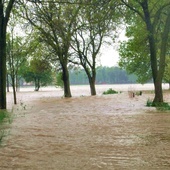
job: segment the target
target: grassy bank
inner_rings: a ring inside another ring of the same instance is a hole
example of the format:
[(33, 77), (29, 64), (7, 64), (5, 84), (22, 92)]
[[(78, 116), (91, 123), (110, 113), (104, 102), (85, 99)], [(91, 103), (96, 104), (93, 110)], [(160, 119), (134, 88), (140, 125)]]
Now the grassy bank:
[(2, 140), (5, 135), (5, 131), (4, 126), (5, 124), (10, 122), (9, 119), (10, 121), (10, 116), (8, 115), (10, 115), (7, 111), (3, 110), (0, 110), (0, 145), (2, 141)]

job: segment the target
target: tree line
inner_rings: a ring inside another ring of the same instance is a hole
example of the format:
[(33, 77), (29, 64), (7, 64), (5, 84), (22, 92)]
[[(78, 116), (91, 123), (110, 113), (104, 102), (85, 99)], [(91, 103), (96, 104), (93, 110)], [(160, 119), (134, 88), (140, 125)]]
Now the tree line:
[[(116, 67), (111, 67), (101, 66), (96, 68), (96, 80), (95, 84), (121, 84), (136, 83), (137, 77), (134, 75), (133, 74), (129, 75), (126, 71), (121, 69), (122, 68)], [(70, 75), (70, 84), (74, 85), (85, 84), (89, 84), (87, 76), (84, 70), (83, 69), (79, 69), (77, 70), (71, 70), (69, 71)]]
[[(63, 82), (64, 96), (71, 97), (69, 68), (81, 66), (86, 74), (91, 91), (91, 95), (96, 95), (95, 83), (97, 82), (97, 76), (98, 60), (100, 56), (101, 47), (107, 44), (113, 44), (119, 35), (119, 30), (123, 27), (126, 31), (127, 41), (122, 42), (119, 49), (120, 55), (120, 59), (119, 66), (131, 73), (137, 75), (140, 82), (145, 82), (152, 77), (155, 90), (154, 104), (163, 102), (162, 83), (166, 71), (168, 67), (169, 46), (170, 18), (170, 2), (166, 0), (159, 1), (155, 0), (134, 0), (130, 1), (122, 0), (65, 0), (51, 0), (47, 1), (43, 0), (39, 1), (27, 0), (4, 0), (0, 2), (0, 93), (0, 109), (6, 109), (6, 79), (8, 74), (11, 78), (13, 86), (14, 96), (17, 87), (17, 83), (20, 73), (24, 74), (24, 68), (29, 68), (30, 74), (35, 77), (38, 90), (38, 83), (40, 79), (35, 76), (36, 71), (35, 66), (39, 65), (40, 73), (44, 72), (44, 68), (52, 68), (52, 71), (59, 72)], [(40, 63), (46, 63), (48, 67), (40, 68)]]

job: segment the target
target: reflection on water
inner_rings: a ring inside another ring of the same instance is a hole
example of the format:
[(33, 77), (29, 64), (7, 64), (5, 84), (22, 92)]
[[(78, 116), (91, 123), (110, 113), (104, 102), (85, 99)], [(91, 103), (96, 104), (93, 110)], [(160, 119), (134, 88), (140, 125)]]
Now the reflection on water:
[[(113, 170), (131, 169), (140, 170), (160, 169), (163, 170), (170, 169), (170, 113), (159, 112), (152, 108), (145, 108), (146, 100), (153, 95), (144, 94), (131, 99), (129, 99), (127, 91), (120, 94), (104, 96), (82, 97), (77, 97), (70, 99), (65, 99), (53, 97), (44, 97), (40, 96), (41, 100), (34, 100), (34, 102), (28, 102), (26, 110), (15, 110), (15, 114), (18, 115), (12, 124), (10, 135), (4, 141), (4, 145), (0, 149), (0, 167), (5, 170), (12, 169), (31, 170), (44, 170), (48, 169), (53, 170)], [(45, 94), (41, 93), (40, 94), (45, 96)]]

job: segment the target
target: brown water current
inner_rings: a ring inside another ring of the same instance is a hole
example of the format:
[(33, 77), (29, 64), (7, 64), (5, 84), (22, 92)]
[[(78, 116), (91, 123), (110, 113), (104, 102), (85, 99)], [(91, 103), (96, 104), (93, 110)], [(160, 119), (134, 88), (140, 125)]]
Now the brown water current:
[[(154, 108), (145, 107), (146, 100), (153, 95), (144, 94), (130, 99), (126, 91), (120, 94), (100, 96), (89, 97), (91, 96), (74, 97), (70, 99), (66, 99), (52, 96), (51, 91), (51, 97), (41, 96), (46, 92), (40, 92), (38, 98), (31, 97), (35, 92), (28, 95), (34, 100), (25, 102), (23, 96), (29, 93), (22, 93), (22, 97), (23, 103), (14, 108), (13, 113), (14, 119), (9, 128), (9, 134), (3, 140), (0, 150), (0, 170), (127, 170), (148, 170), (153, 169), (166, 170), (170, 169), (170, 112), (162, 112), (158, 111)], [(168, 99), (168, 95), (164, 98)]]

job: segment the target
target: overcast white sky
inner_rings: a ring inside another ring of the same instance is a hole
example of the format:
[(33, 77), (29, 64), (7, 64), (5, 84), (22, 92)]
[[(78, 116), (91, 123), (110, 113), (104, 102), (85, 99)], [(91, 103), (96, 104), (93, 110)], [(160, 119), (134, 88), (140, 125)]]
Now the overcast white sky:
[(114, 66), (118, 66), (119, 56), (118, 47), (119, 49), (119, 42), (122, 41), (127, 40), (127, 37), (125, 35), (125, 30), (122, 30), (120, 33), (119, 37), (117, 41), (118, 42), (114, 44), (106, 47), (103, 47), (101, 51), (102, 51), (101, 54), (102, 52), (100, 59), (102, 67), (103, 66), (110, 66), (108, 67)]
[(111, 47), (107, 47), (102, 50), (101, 59), (100, 57), (101, 63), (102, 66), (106, 66), (111, 67), (111, 66), (115, 66), (119, 65), (117, 64), (119, 60), (119, 54), (117, 50), (115, 49), (113, 48), (115, 47), (109, 46)]

